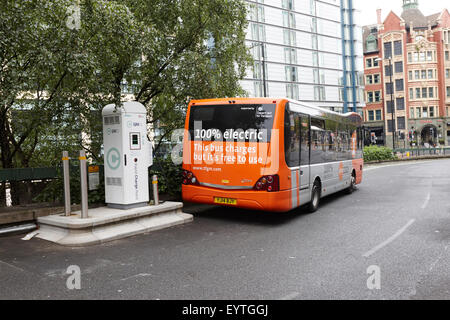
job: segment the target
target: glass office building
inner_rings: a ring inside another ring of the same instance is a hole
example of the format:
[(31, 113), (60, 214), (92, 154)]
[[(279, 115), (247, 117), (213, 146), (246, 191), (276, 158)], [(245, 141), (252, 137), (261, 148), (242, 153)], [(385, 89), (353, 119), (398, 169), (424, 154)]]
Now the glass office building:
[(247, 0), (249, 7), (247, 36), (246, 41), (254, 58), (254, 64), (248, 71), (242, 85), (251, 97), (267, 96), (274, 97), (286, 97), (303, 101), (340, 112), (353, 111), (361, 112), (364, 102), (362, 77), (363, 73), (362, 32), (356, 19), (358, 11), (354, 8), (352, 0)]

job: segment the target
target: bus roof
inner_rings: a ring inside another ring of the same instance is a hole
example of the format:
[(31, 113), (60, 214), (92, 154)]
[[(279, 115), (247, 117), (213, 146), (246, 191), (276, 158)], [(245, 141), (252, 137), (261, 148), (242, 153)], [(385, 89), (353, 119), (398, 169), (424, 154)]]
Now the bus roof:
[(192, 100), (189, 102), (193, 105), (210, 105), (211, 103), (218, 104), (237, 104), (241, 103), (246, 104), (252, 103), (259, 104), (268, 104), (272, 103), (276, 104), (280, 102), (288, 102), (300, 107), (298, 110), (293, 110), (314, 116), (325, 118), (330, 118), (335, 120), (340, 119), (345, 119), (354, 125), (361, 126), (363, 121), (361, 115), (357, 113), (353, 112), (346, 113), (344, 114), (329, 110), (330, 109), (321, 108), (308, 103), (287, 98), (264, 97), (254, 98), (250, 98), (242, 97), (240, 98), (218, 98), (212, 99)]

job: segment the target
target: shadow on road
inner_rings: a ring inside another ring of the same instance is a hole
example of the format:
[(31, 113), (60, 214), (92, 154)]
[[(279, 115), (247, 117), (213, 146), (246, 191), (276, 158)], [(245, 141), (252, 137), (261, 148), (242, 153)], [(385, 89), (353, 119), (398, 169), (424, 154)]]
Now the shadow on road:
[(213, 219), (226, 221), (240, 224), (276, 226), (289, 223), (296, 220), (303, 219), (309, 216), (314, 215), (321, 214), (321, 212), (326, 212), (328, 204), (329, 204), (338, 199), (346, 196), (343, 192), (339, 192), (321, 199), (319, 210), (314, 213), (309, 213), (306, 205), (291, 211), (285, 213), (281, 213), (258, 211), (222, 206), (206, 205), (185, 202), (184, 205), (183, 212), (189, 213), (194, 215), (195, 219)]

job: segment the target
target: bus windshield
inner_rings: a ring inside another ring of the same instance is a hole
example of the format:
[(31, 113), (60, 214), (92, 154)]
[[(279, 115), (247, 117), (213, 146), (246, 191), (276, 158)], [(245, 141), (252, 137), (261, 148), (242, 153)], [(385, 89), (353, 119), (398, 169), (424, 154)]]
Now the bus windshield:
[(276, 104), (229, 104), (227, 105), (192, 106), (189, 121), (189, 130), (191, 139), (195, 141), (213, 141), (262, 142), (270, 142), (271, 132), (273, 126)]

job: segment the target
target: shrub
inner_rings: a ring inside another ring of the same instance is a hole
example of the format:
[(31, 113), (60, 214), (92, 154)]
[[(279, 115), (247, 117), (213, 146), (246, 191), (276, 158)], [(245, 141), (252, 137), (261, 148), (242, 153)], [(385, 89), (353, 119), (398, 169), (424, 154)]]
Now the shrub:
[[(149, 173), (149, 181), (151, 186), (152, 177), (155, 173), (158, 177), (158, 188), (160, 194), (167, 194), (176, 198), (179, 199), (181, 198), (182, 174), (182, 169), (181, 165), (175, 165), (172, 161), (170, 156), (166, 158), (155, 158), (152, 166)], [(151, 188), (149, 193), (152, 193)]]
[(369, 147), (364, 147), (364, 162), (375, 161), (390, 160), (394, 160), (395, 158), (393, 154), (392, 149), (386, 147), (372, 146), (367, 146)]

